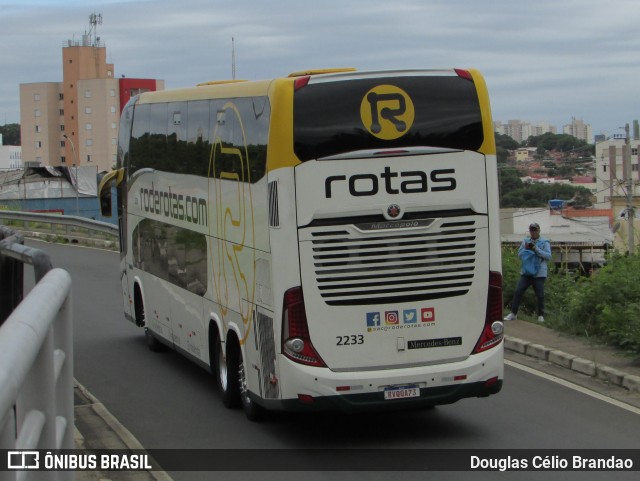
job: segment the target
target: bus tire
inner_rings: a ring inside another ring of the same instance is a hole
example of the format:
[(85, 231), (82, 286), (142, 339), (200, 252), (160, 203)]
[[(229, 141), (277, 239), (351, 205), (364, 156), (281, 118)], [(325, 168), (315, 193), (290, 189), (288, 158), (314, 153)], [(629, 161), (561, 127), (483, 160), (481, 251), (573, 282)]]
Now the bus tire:
[(153, 334), (145, 325), (145, 310), (139, 286), (136, 284), (134, 291), (134, 306), (135, 322), (137, 326), (145, 326), (144, 328), (146, 343), (149, 349), (153, 352), (161, 352), (166, 348)]
[(134, 289), (134, 308), (135, 322), (136, 326), (141, 327), (145, 327), (145, 314), (144, 303), (142, 299), (141, 291), (139, 286), (136, 282)]
[(264, 418), (265, 410), (251, 399), (247, 387), (247, 373), (241, 350), (239, 350), (239, 359), (238, 368), (239, 386), (240, 400), (244, 413), (248, 419), (255, 422), (260, 421)]
[(229, 339), (227, 342), (227, 354), (225, 359), (221, 343), (216, 339), (214, 350), (215, 373), (218, 387), (222, 397), (223, 404), (228, 408), (234, 408), (240, 406), (240, 396), (238, 376), (238, 360), (237, 351), (240, 349), (234, 346), (233, 340)]

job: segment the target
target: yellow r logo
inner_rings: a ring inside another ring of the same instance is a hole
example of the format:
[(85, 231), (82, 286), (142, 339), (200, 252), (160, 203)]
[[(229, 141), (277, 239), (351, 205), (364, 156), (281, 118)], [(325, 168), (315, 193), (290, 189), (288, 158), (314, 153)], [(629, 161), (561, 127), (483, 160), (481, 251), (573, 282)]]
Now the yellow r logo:
[(385, 140), (393, 140), (401, 137), (409, 131), (414, 121), (415, 112), (412, 100), (406, 92), (394, 85), (380, 85), (368, 91), (362, 100), (360, 109), (361, 119), (366, 130), (376, 137)]

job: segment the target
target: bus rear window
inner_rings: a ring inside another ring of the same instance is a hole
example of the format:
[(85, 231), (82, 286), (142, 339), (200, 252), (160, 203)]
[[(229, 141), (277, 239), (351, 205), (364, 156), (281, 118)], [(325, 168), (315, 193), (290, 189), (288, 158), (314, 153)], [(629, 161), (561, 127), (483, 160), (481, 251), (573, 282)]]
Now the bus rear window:
[(457, 76), (409, 76), (405, 77), (374, 78), (310, 83), (294, 93), (294, 150), (301, 162), (360, 150), (411, 147), (434, 147), (477, 151), (483, 143), (483, 131), (480, 107), (476, 89), (473, 81)]

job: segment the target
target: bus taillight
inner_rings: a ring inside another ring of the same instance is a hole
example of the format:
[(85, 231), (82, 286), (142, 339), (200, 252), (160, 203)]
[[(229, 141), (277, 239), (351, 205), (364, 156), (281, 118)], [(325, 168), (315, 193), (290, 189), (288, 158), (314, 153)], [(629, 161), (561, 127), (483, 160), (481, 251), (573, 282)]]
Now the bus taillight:
[(302, 76), (295, 79), (294, 84), (294, 91), (296, 91), (306, 86), (309, 82), (311, 77), (308, 75), (304, 76)]
[(458, 76), (467, 80), (473, 81), (473, 78), (471, 74), (468, 70), (460, 69), (454, 69), (454, 70)]
[(487, 304), (485, 322), (483, 330), (479, 339), (472, 353), (473, 354), (479, 353), (489, 349), (497, 345), (502, 341), (504, 329), (502, 321), (502, 312), (503, 308), (502, 299), (502, 275), (498, 272), (491, 271), (489, 275), (489, 288), (487, 298)]
[(294, 287), (285, 292), (283, 302), (282, 351), (286, 357), (298, 363), (318, 367), (326, 367), (326, 365), (313, 346), (310, 338), (303, 296), (302, 287)]

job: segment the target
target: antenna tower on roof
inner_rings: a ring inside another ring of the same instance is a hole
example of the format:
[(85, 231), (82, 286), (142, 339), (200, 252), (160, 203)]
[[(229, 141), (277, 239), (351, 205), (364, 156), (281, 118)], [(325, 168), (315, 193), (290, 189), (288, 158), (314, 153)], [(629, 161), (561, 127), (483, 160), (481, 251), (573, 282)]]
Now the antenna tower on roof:
[(98, 46), (100, 39), (97, 35), (97, 25), (102, 25), (102, 15), (93, 13), (89, 15), (90, 25), (91, 25), (89, 35), (92, 35), (91, 39), (94, 46)]

